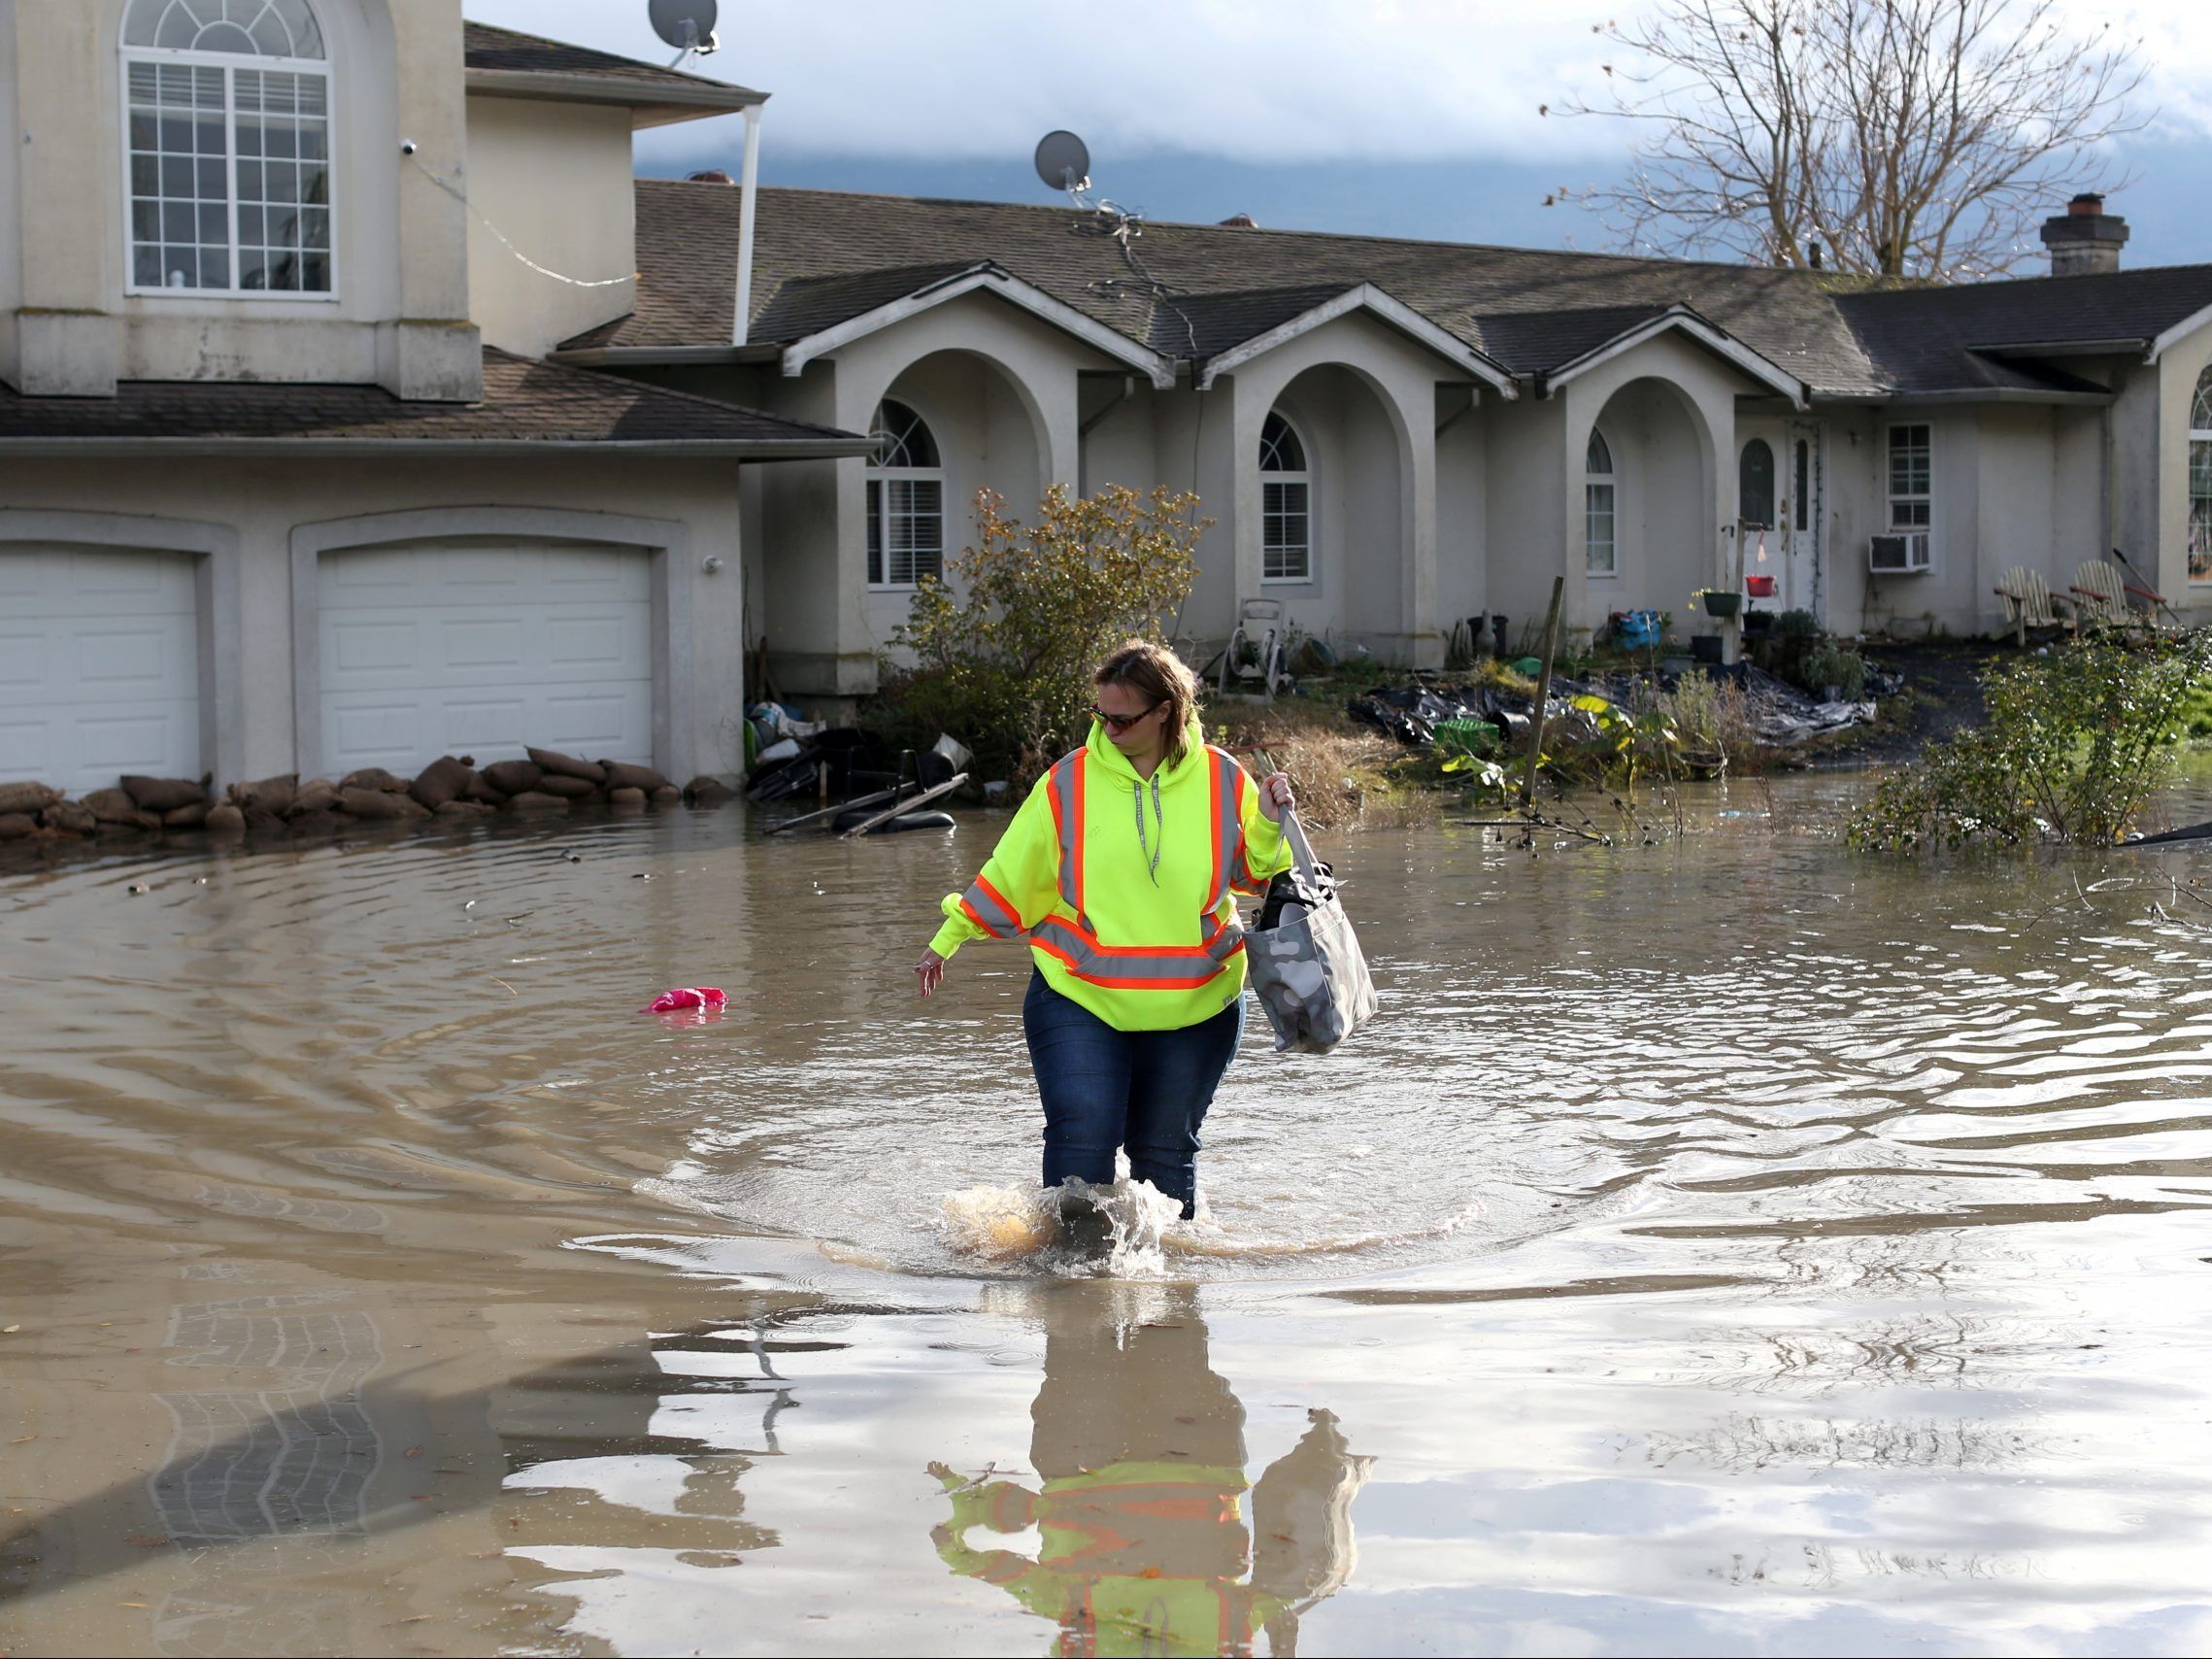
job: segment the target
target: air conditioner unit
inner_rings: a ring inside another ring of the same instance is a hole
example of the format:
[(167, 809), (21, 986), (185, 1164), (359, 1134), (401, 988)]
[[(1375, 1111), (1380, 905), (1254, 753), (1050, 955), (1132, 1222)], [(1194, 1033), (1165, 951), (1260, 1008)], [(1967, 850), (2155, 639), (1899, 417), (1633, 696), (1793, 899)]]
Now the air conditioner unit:
[(1871, 536), (1868, 568), (1874, 574), (1906, 574), (1924, 572), (1930, 568), (1929, 536), (1926, 531)]

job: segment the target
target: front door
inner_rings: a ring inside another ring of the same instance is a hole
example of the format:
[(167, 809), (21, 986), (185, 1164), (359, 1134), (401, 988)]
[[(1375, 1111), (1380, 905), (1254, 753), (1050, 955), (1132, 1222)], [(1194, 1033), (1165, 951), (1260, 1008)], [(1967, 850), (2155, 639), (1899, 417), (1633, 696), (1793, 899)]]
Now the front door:
[(1783, 607), (1808, 610), (1822, 627), (1827, 626), (1827, 572), (1822, 555), (1823, 475), (1822, 424), (1814, 422), (1789, 423), (1780, 490), (1780, 541), (1784, 551), (1781, 588)]

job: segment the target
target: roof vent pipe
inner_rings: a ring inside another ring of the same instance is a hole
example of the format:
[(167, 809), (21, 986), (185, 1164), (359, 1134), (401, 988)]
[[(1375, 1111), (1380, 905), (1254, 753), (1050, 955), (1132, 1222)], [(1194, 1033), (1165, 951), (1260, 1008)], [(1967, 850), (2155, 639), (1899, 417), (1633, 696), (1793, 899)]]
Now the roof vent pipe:
[(2045, 220), (2040, 235), (2050, 254), (2052, 277), (2063, 277), (2111, 273), (2120, 270), (2120, 251), (2130, 236), (2125, 219), (2104, 213), (2104, 197), (2095, 191), (2074, 195), (2063, 214)]
[(1239, 212), (1218, 222), (1220, 227), (1244, 228), (1259, 228), (1257, 220), (1250, 214)]
[(739, 243), (733, 308), (732, 346), (744, 346), (749, 342), (750, 311), (757, 176), (759, 105), (748, 105), (744, 111), (745, 129), (742, 163)]

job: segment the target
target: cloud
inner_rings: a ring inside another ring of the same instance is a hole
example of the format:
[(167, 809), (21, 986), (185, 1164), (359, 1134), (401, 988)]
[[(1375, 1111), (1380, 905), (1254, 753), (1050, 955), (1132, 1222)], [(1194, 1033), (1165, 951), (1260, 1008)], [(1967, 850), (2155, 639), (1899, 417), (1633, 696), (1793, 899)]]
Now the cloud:
[[(946, 161), (1025, 157), (1044, 131), (1065, 126), (1084, 134), (1104, 185), (1115, 157), (1190, 153), (1254, 163), (1495, 157), (1587, 163), (1620, 155), (1628, 136), (1613, 123), (1539, 117), (1538, 106), (1578, 90), (1595, 96), (1607, 51), (1592, 25), (1637, 11), (1632, 0), (1151, 0), (1072, 5), (989, 0), (931, 6), (889, 0), (737, 0), (721, 8), (721, 51), (694, 67), (772, 92), (766, 128), (779, 152), (828, 156), (900, 156)], [(2085, 36), (2108, 22), (2124, 38), (2141, 38), (2163, 131), (2212, 134), (2212, 7), (2203, 0), (2142, 0), (2122, 8), (2061, 0)], [(645, 0), (464, 0), (468, 17), (661, 63), (671, 55), (648, 27)], [(641, 134), (641, 162), (696, 146), (681, 131)]]

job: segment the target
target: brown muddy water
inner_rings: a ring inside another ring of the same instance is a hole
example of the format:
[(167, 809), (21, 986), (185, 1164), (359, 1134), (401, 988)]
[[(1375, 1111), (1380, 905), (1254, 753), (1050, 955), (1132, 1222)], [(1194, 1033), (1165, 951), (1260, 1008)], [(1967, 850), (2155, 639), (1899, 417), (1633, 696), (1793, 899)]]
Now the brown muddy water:
[[(761, 844), (739, 812), (237, 854), (190, 849), (0, 867), (0, 1650), (9, 1653), (2194, 1653), (2212, 1637), (2212, 913), (2173, 887), (2212, 865), (2189, 850), (1899, 867), (1848, 855), (1831, 838), (1847, 779), (1717, 793), (1659, 847), (1513, 852), (1470, 828), (1365, 831), (1337, 845), (1387, 1016), (1339, 1057), (1279, 1060), (1256, 1029), (1213, 1113), (1202, 1167), (1212, 1215), (1095, 1278), (1059, 1257), (990, 1256), (976, 1225), (1033, 1174), (1036, 1124), (1018, 1022), (1022, 962), (972, 946), (925, 1010), (907, 971), (943, 892), (965, 881), (1001, 821), (869, 844)], [(664, 985), (725, 985), (725, 1017), (633, 1015)]]

